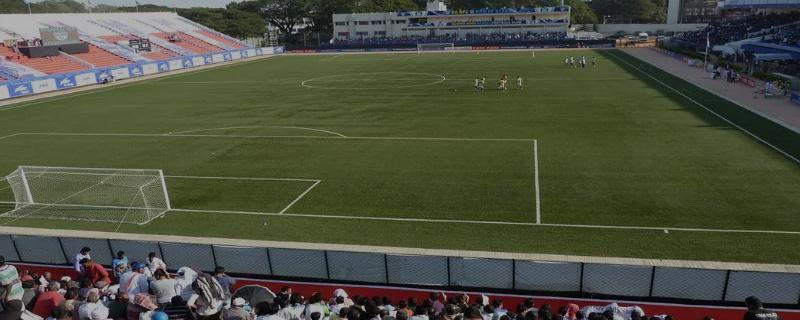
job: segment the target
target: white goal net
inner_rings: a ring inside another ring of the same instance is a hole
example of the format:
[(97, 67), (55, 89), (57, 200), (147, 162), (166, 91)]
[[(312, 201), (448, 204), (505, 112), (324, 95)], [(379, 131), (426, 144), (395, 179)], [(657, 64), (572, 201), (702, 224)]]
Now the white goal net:
[(128, 223), (144, 224), (162, 215), (171, 209), (163, 173), (161, 170), (142, 169), (110, 169), (22, 166), (5, 177), (14, 195), (14, 209), (1, 215), (7, 218), (37, 218)]
[(431, 51), (454, 51), (455, 49), (454, 43), (419, 43), (418, 45), (417, 43), (417, 48), (418, 52)]

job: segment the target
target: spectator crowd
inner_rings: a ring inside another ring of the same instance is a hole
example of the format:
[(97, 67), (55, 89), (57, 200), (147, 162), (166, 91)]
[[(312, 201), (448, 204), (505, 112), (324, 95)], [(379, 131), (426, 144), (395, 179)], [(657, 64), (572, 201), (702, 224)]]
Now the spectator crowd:
[[(67, 276), (55, 280), (49, 272), (41, 274), (25, 271), (19, 273), (16, 267), (7, 263), (0, 255), (0, 295), (3, 299), (0, 320), (107, 320), (174, 320), (181, 319), (204, 320), (673, 320), (670, 315), (646, 315), (644, 310), (638, 306), (622, 307), (616, 304), (601, 306), (579, 306), (573, 303), (556, 307), (547, 304), (536, 306), (532, 297), (515, 306), (506, 306), (502, 300), (481, 295), (474, 299), (466, 294), (456, 294), (449, 297), (443, 292), (433, 293), (422, 301), (414, 297), (394, 301), (388, 297), (349, 296), (345, 290), (337, 289), (328, 297), (317, 291), (306, 297), (287, 286), (268, 298), (256, 301), (239, 296), (234, 290), (237, 281), (226, 274), (224, 267), (217, 267), (211, 275), (188, 267), (180, 267), (175, 275), (170, 274), (166, 263), (152, 252), (142, 261), (131, 261), (124, 252), (118, 252), (112, 262), (111, 271), (91, 258), (91, 248), (83, 247), (75, 257), (75, 278)], [(743, 320), (780, 320), (775, 312), (765, 309), (757, 298), (750, 297), (745, 301), (748, 309)]]
[[(686, 32), (678, 36), (679, 39), (686, 41), (694, 45), (698, 48), (705, 48), (707, 35), (712, 46), (752, 38), (759, 38), (766, 41), (774, 39), (781, 41), (785, 39), (789, 41), (797, 39), (787, 39), (784, 33), (790, 30), (795, 30), (797, 26), (784, 26), (800, 21), (800, 11), (793, 11), (788, 13), (776, 13), (766, 14), (762, 13), (740, 17), (724, 19), (719, 22), (709, 24), (705, 29), (691, 32)], [(797, 37), (796, 33), (792, 32), (792, 37)]]

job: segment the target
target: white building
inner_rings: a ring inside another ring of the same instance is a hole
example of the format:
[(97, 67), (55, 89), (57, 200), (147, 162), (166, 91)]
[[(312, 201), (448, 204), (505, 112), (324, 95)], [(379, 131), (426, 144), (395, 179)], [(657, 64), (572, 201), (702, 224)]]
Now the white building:
[(444, 3), (438, 0), (428, 1), (427, 11), (333, 14), (334, 36), (336, 40), (346, 40), (389, 37), (394, 38), (402, 37), (454, 35), (479, 34), (533, 32), (537, 33), (550, 32), (566, 32), (570, 25), (570, 6), (526, 8), (502, 8), (455, 11), (449, 11)]

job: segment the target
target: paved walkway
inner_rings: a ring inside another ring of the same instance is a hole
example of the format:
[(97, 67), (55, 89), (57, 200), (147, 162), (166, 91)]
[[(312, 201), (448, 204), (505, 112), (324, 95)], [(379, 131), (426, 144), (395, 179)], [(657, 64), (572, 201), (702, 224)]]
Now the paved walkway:
[(800, 133), (800, 105), (792, 104), (787, 97), (764, 99), (763, 95), (753, 94), (758, 88), (763, 88), (764, 82), (757, 80), (757, 88), (752, 88), (740, 83), (730, 83), (722, 79), (714, 80), (701, 68), (688, 66), (685, 62), (666, 55), (651, 48), (622, 49), (627, 53), (634, 56), (676, 76), (680, 77), (689, 82), (723, 97), (795, 131)]

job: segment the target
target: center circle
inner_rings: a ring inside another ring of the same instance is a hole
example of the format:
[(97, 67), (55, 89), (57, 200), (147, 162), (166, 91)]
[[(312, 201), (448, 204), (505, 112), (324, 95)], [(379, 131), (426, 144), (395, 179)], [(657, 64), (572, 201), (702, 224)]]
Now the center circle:
[(442, 75), (429, 73), (401, 72), (370, 72), (368, 73), (355, 73), (331, 75), (314, 78), (302, 81), (300, 85), (307, 88), (316, 89), (343, 90), (375, 90), (417, 87), (435, 85), (445, 81), (446, 77)]

